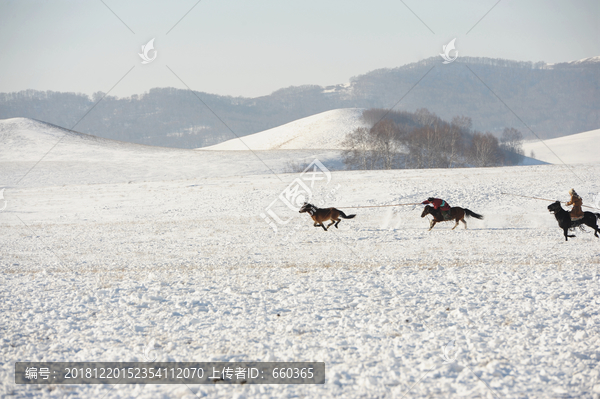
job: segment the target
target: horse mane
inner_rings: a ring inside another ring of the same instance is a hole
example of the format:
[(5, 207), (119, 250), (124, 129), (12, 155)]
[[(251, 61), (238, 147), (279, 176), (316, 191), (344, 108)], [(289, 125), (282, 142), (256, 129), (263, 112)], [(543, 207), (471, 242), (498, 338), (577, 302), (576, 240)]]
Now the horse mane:
[(570, 221), (570, 216), (568, 211), (563, 208), (559, 201), (557, 201), (552, 205), (555, 205), (554, 215), (557, 220), (564, 219), (568, 216)]
[(430, 214), (435, 216), (436, 215), (442, 216), (441, 215), (441, 209), (436, 209), (435, 207), (428, 205), (427, 206), (429, 209), (430, 207), (429, 212)]
[(570, 213), (569, 211), (563, 208), (559, 201), (553, 203), (556, 205), (554, 213), (555, 219), (561, 223), (570, 223), (569, 231), (574, 231), (578, 227), (581, 231), (585, 231), (583, 222), (583, 218), (579, 220), (574, 220), (576, 221), (571, 220)]

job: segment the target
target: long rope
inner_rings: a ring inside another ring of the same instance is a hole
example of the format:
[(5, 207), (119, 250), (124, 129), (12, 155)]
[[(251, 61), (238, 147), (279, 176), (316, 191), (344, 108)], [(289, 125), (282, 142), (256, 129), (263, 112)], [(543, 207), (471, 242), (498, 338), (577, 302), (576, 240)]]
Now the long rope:
[[(395, 204), (385, 205), (363, 206), (351, 206), (335, 207), (341, 209), (347, 209), (370, 208), (388, 207), (403, 206), (420, 205), (423, 203), (407, 203), (403, 204)], [(501, 195), (508, 195), (526, 198), (546, 201), (555, 202), (555, 200), (537, 197), (520, 195), (516, 194), (502, 192)], [(595, 207), (584, 205), (581, 206), (592, 209), (596, 209)], [(560, 203), (566, 203), (564, 200)]]
[[(526, 198), (554, 202), (557, 200), (553, 200), (544, 198), (529, 196), (520, 195), (516, 194), (508, 193), (503, 193), (503, 192), (500, 194), (507, 195), (516, 196)], [(597, 209), (595, 207), (584, 205), (581, 206), (584, 207), (593, 209)], [(561, 201), (562, 204), (566, 203), (565, 201)]]
[[(543, 200), (548, 201), (555, 202), (556, 200), (549, 199), (537, 197), (520, 195), (517, 194), (507, 193), (502, 192), (501, 194), (504, 195), (510, 195), (515, 196), (532, 199)], [(565, 203), (563, 200), (561, 203)]]
[(362, 208), (372, 208), (385, 207), (402, 206), (419, 205), (422, 203), (407, 203), (405, 204), (394, 204), (388, 205), (368, 206), (353, 206), (335, 207), (338, 209), (353, 208), (351, 209)]

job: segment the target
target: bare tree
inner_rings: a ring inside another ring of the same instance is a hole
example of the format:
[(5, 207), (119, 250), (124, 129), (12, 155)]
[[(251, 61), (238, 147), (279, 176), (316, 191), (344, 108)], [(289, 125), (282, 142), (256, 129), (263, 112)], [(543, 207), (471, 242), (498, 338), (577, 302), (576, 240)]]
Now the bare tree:
[(524, 156), (524, 152), (522, 146), (523, 141), (523, 137), (522, 133), (518, 129), (512, 128), (505, 128), (502, 135), (500, 139), (500, 144), (501, 148), (505, 151), (505, 159), (507, 163), (512, 165), (516, 165), (522, 162)]
[(397, 125), (392, 120), (382, 120), (373, 127), (370, 132), (373, 139), (373, 149), (377, 155), (378, 159), (382, 162), (382, 169), (391, 169), (395, 166), (396, 160), (400, 151), (400, 144), (399, 140), (400, 136), (400, 131)]
[(351, 169), (361, 169), (365, 170), (374, 168), (377, 162), (377, 158), (373, 152), (372, 137), (371, 139), (370, 129), (361, 127), (348, 134), (342, 145), (346, 149), (342, 152), (343, 162)]
[(391, 120), (382, 120), (370, 129), (364, 128), (358, 128), (348, 135), (343, 143), (345, 149), (342, 154), (345, 163), (352, 169), (356, 168), (361, 169), (391, 169), (399, 166), (399, 161), (401, 149), (400, 135), (400, 131), (397, 125)]
[(368, 109), (364, 111), (363, 112), (362, 117), (365, 122), (370, 125), (373, 126), (375, 125), (380, 121), (387, 115), (389, 115), (390, 111), (388, 110), (377, 108), (371, 108), (373, 109)]
[(425, 126), (421, 128), (413, 130), (407, 137), (406, 142), (409, 149), (409, 158), (408, 163), (411, 167), (418, 168), (444, 168), (449, 167), (449, 161), (447, 153), (448, 145), (448, 125), (435, 123), (431, 126)]
[(422, 126), (432, 126), (439, 118), (436, 114), (431, 112), (425, 108), (421, 108), (414, 112), (417, 119)]
[(449, 163), (449, 167), (454, 167), (458, 162), (459, 155), (464, 152), (464, 137), (470, 133), (472, 124), (471, 118), (464, 116), (455, 116), (451, 122), (449, 130), (449, 154), (448, 159)]
[[(358, 128), (348, 134), (344, 143), (343, 159), (349, 169), (388, 169), (404, 167), (415, 168), (444, 168), (462, 166), (469, 164), (479, 166), (492, 166), (501, 164), (504, 160), (504, 148), (500, 148), (498, 139), (490, 133), (472, 132), (472, 120), (465, 116), (455, 116), (449, 124), (427, 109), (419, 109), (413, 114), (404, 111), (398, 112), (380, 109), (365, 110), (362, 117), (375, 125), (371, 128)], [(508, 130), (505, 142), (515, 148), (519, 146), (519, 131)]]
[(475, 165), (484, 167), (497, 165), (502, 159), (502, 155), (499, 146), (497, 138), (490, 133), (474, 133), (472, 141), (472, 158)]

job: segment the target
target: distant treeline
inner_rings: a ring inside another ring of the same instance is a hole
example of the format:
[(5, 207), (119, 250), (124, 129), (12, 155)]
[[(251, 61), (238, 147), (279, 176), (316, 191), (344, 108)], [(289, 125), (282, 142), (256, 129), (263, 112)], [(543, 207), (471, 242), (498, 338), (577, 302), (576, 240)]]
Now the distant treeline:
[(418, 62), (392, 69), (379, 69), (351, 79), (350, 84), (325, 87), (313, 85), (284, 88), (269, 95), (255, 98), (232, 97), (172, 88), (155, 88), (144, 94), (118, 98), (99, 92), (90, 97), (84, 94), (28, 90), (15, 93), (0, 93), (0, 119), (15, 117), (29, 117), (101, 137), (144, 144), (186, 148), (201, 147), (275, 127), (305, 117), (337, 108), (379, 108), (413, 112), (421, 108), (426, 108), (448, 121), (455, 115), (470, 115), (473, 129), (501, 134), (505, 126), (518, 126), (529, 139), (529, 127), (542, 138), (556, 137), (600, 128), (600, 62), (569, 63), (552, 65), (496, 59), (460, 57), (451, 64), (443, 65), (439, 56)]
[(382, 109), (370, 109), (363, 112), (363, 118), (372, 128), (358, 128), (348, 134), (344, 143), (343, 160), (348, 169), (360, 169), (443, 168), (474, 166), (482, 167), (519, 164), (523, 158), (523, 151), (522, 147), (523, 137), (520, 131), (511, 127), (504, 129), (500, 140), (491, 133), (483, 133), (473, 130), (471, 118), (464, 116), (456, 116), (449, 123), (426, 109), (420, 109), (413, 113), (402, 111), (390, 111)]

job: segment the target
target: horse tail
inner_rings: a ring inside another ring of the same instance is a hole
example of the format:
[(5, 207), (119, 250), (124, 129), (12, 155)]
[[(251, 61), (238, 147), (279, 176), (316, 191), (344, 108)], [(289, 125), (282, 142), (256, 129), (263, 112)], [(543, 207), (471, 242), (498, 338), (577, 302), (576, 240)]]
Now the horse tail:
[(465, 208), (464, 210), (467, 217), (471, 217), (482, 220), (484, 217), (481, 215), (473, 212), (468, 209)]
[(346, 219), (351, 219), (355, 217), (356, 215), (357, 214), (347, 215), (342, 211), (338, 210), (339, 213), (341, 218)]

